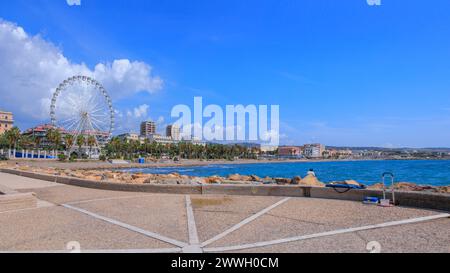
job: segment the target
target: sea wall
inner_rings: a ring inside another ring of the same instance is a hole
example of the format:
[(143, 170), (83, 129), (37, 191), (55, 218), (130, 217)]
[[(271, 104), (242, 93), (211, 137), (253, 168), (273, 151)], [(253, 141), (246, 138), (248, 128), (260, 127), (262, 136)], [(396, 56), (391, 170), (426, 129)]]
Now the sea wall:
[[(77, 178), (35, 173), (25, 171), (9, 169), (0, 169), (1, 172), (68, 185), (104, 190), (138, 192), (159, 193), (182, 194), (217, 194), (232, 195), (265, 196), (301, 197), (312, 198), (335, 199), (343, 200), (362, 201), (365, 196), (373, 196), (382, 197), (382, 191), (378, 190), (352, 190), (345, 193), (339, 193), (331, 188), (299, 186), (291, 185), (169, 185), (147, 184), (132, 184), (94, 181)], [(395, 193), (396, 201), (398, 205), (403, 206), (450, 211), (450, 195), (424, 192), (408, 192), (404, 191)], [(392, 198), (389, 192), (387, 197)]]

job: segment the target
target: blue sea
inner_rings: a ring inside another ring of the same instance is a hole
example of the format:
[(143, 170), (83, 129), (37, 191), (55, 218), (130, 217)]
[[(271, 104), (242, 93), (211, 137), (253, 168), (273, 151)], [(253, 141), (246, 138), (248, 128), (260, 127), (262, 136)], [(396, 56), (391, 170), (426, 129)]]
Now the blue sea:
[(369, 185), (380, 182), (382, 174), (388, 171), (394, 173), (396, 182), (411, 182), (424, 185), (445, 186), (450, 185), (450, 161), (446, 160), (386, 160), (384, 161), (345, 161), (323, 162), (303, 162), (281, 163), (241, 164), (231, 164), (200, 166), (174, 167), (154, 168), (136, 168), (124, 170), (131, 172), (138, 172), (158, 174), (164, 174), (176, 172), (184, 175), (206, 177), (216, 175), (225, 177), (231, 174), (254, 175), (261, 177), (282, 177), (291, 178), (295, 176), (299, 176), (304, 177), (310, 168), (314, 169), (317, 176), (321, 181), (326, 182), (339, 181), (352, 179), (364, 184)]

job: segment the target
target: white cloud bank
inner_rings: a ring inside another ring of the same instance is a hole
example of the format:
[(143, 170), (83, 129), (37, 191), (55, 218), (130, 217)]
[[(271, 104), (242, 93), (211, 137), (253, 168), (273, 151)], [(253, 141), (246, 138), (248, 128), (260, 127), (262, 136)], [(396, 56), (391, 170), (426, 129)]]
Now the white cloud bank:
[(110, 63), (98, 63), (93, 70), (83, 64), (73, 63), (65, 57), (60, 49), (50, 42), (45, 40), (38, 35), (32, 36), (26, 33), (23, 28), (13, 23), (0, 20), (0, 109), (12, 111), (24, 118), (37, 121), (48, 120), (50, 99), (57, 85), (66, 78), (76, 75), (84, 75), (93, 77), (103, 84), (112, 98), (117, 99), (142, 91), (152, 93), (162, 88), (163, 82), (159, 77), (152, 75), (152, 67), (144, 62), (132, 61), (126, 59), (116, 60)]
[(70, 6), (75, 6), (73, 5), (80, 6), (81, 4), (81, 0), (66, 0), (67, 4)]

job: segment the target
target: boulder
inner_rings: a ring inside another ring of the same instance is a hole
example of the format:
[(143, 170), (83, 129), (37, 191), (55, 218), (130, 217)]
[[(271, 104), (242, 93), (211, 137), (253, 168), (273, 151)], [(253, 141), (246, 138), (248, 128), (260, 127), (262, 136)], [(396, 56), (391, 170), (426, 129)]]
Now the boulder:
[(354, 180), (345, 180), (344, 182), (349, 185), (361, 186), (362, 184)]
[(107, 179), (117, 179), (118, 175), (117, 173), (111, 172), (106, 172), (105, 175)]
[(300, 176), (296, 176), (291, 180), (291, 184), (298, 185), (301, 183), (302, 178)]
[(368, 189), (375, 190), (382, 190), (383, 188), (383, 184), (381, 183), (377, 183), (375, 184), (374, 184), (368, 187)]
[(132, 179), (134, 180), (142, 178), (146, 178), (147, 176), (146, 174), (140, 173), (134, 173), (136, 174), (132, 174)]
[(146, 178), (148, 179), (144, 180), (143, 184), (156, 184), (159, 182), (152, 177), (149, 177), (151, 178)]
[(292, 183), (291, 182), (291, 179), (285, 178), (274, 178), (275, 182), (279, 185), (283, 185)]
[(306, 177), (301, 180), (299, 185), (308, 186), (314, 186), (321, 187), (325, 187), (325, 184), (319, 181), (316, 176), (312, 175), (307, 175)]
[(87, 175), (89, 176), (85, 176), (84, 179), (92, 181), (100, 181), (102, 180), (102, 176), (100, 175)]
[(268, 184), (269, 183), (273, 183), (275, 182), (273, 178), (266, 176), (268, 177), (263, 178), (261, 182), (264, 183)]
[(211, 176), (213, 177), (208, 177), (204, 179), (205, 183), (210, 184), (220, 184), (222, 183), (224, 179), (220, 177), (216, 176)]
[(251, 175), (251, 177), (250, 175), (251, 181), (256, 182), (260, 182), (263, 180), (261, 178), (255, 175)]
[(22, 171), (29, 171), (30, 169), (30, 167), (25, 165), (26, 166), (19, 166), (18, 169)]
[(200, 177), (192, 177), (190, 178), (191, 184), (196, 185), (201, 185), (206, 184), (205, 179)]
[(443, 187), (438, 187), (438, 191), (439, 193), (450, 194), (450, 186), (441, 186)]
[(252, 181), (252, 177), (251, 176), (247, 176), (238, 174), (233, 174), (228, 176), (227, 180), (234, 181)]

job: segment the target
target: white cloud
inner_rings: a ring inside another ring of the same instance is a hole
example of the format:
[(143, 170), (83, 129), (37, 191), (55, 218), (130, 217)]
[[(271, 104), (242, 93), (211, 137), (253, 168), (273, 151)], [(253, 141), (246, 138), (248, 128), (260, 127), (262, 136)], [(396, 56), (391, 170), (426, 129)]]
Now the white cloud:
[(134, 107), (133, 113), (134, 111), (134, 117), (137, 118), (146, 118), (148, 114), (149, 105), (145, 104), (139, 106), (135, 108)]
[(80, 6), (81, 4), (81, 0), (66, 0), (67, 4), (70, 6), (75, 6), (73, 5)]
[(14, 112), (18, 116), (29, 121), (41, 122), (49, 118), (49, 106), (52, 95), (57, 85), (66, 78), (76, 75), (84, 75), (93, 77), (104, 85), (113, 100), (125, 97), (141, 91), (152, 93), (162, 88), (163, 82), (159, 77), (152, 75), (152, 67), (144, 62), (126, 60), (115, 60), (110, 63), (98, 63), (93, 70), (83, 63), (79, 64), (71, 62), (68, 58), (64, 56), (62, 51), (52, 43), (45, 40), (39, 35), (33, 36), (26, 33), (23, 28), (12, 23), (0, 19), (0, 108)]

